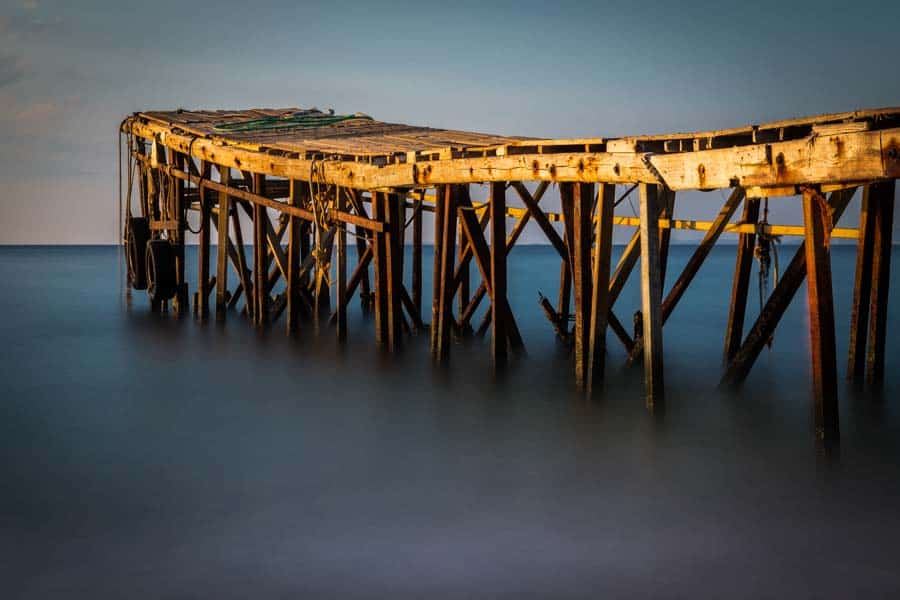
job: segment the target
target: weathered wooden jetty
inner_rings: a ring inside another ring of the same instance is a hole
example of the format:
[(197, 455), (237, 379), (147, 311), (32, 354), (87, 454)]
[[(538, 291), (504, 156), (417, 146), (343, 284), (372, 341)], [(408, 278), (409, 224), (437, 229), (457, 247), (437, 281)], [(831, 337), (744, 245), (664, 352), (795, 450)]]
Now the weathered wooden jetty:
[[(573, 343), (575, 381), (587, 393), (600, 388), (609, 329), (634, 362), (643, 362), (647, 406), (652, 412), (664, 408), (663, 328), (717, 240), (726, 232), (739, 235), (724, 349), (723, 386), (741, 384), (803, 283), (807, 281), (815, 436), (826, 443), (839, 440), (835, 324), (829, 248), (832, 237), (859, 240), (850, 329), (848, 378), (876, 392), (883, 379), (895, 179), (900, 175), (900, 108), (839, 113), (716, 131), (616, 138), (538, 139), (498, 136), (379, 122), (363, 114), (343, 115), (309, 109), (140, 112), (125, 118), (120, 128), (127, 146), (127, 217), (123, 226), (130, 285), (148, 291), (152, 308), (186, 315), (191, 307), (184, 252), (189, 210), (199, 212), (199, 269), (192, 309), (198, 319), (208, 319), (213, 290), (216, 320), (224, 320), (229, 309), (240, 310), (259, 327), (283, 318), (290, 333), (308, 319), (332, 320), (339, 340), (347, 339), (347, 308), (354, 294), (373, 315), (376, 343), (395, 353), (408, 335), (429, 329), (434, 360), (447, 362), (455, 336), (490, 334), (490, 356), (498, 369), (525, 348), (507, 298), (507, 258), (527, 223), (534, 221), (561, 258), (558, 302), (540, 301), (555, 331)], [(782, 272), (745, 336), (745, 314), (754, 256), (765, 262), (775, 236), (800, 236), (805, 240)], [(725, 189), (731, 192), (709, 222), (674, 218), (677, 191)], [(667, 257), (671, 229), (690, 229), (706, 232), (686, 266), (665, 291)], [(424, 212), (434, 214), (433, 298), (429, 324), (423, 311), (422, 245)], [(774, 196), (799, 196), (803, 211), (802, 225), (769, 224), (766, 200)], [(629, 329), (614, 308), (624, 285), (638, 262), (642, 301)], [(857, 188), (863, 189), (859, 228), (836, 227)], [(636, 228), (616, 266), (611, 264), (613, 226)], [(559, 185), (561, 213), (543, 211), (539, 202), (550, 184)], [(615, 215), (617, 205), (635, 191), (639, 217)], [(407, 230), (411, 228), (411, 281), (405, 281), (403, 264)], [(488, 184), (485, 201), (471, 199), (470, 184)], [(357, 251), (357, 266), (348, 274), (348, 240)], [(472, 319), (484, 300), (490, 306), (476, 326)], [(242, 232), (241, 213), (252, 221), (252, 232)], [(476, 287), (471, 275), (473, 262), (481, 278)], [(217, 238), (214, 276), (210, 247)], [(252, 243), (252, 257), (245, 256), (245, 242)]]

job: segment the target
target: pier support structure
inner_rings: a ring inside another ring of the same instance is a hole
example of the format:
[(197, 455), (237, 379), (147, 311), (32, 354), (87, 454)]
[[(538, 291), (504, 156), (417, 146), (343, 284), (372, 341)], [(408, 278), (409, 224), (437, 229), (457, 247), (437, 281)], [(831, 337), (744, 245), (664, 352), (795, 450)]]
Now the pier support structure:
[[(505, 145), (378, 157), (293, 153), (276, 149), (246, 150), (159, 125), (152, 117), (126, 121), (138, 183), (137, 217), (148, 221), (147, 268), (152, 310), (185, 315), (189, 305), (184, 253), (191, 211), (198, 215), (198, 263), (194, 311), (200, 321), (208, 320), (212, 293), (218, 322), (239, 311), (258, 327), (268, 327), (284, 314), (286, 331), (297, 334), (309, 323), (332, 325), (340, 343), (349, 339), (348, 310), (356, 293), (364, 314), (371, 312), (376, 344), (390, 354), (402, 351), (409, 337), (428, 330), (435, 363), (447, 363), (455, 342), (490, 335), (489, 360), (498, 371), (525, 354), (525, 345), (509, 300), (509, 256), (527, 225), (543, 235), (560, 259), (556, 304), (541, 295), (540, 304), (560, 342), (571, 348), (576, 388), (590, 394), (602, 391), (609, 333), (623, 346), (628, 362), (643, 365), (645, 406), (660, 415), (665, 406), (663, 329), (722, 234), (739, 235), (725, 331), (723, 386), (735, 387), (744, 381), (805, 279), (807, 285), (813, 418), (817, 440), (832, 444), (839, 439), (836, 334), (829, 245), (834, 238), (856, 239), (857, 253), (846, 377), (858, 387), (878, 391), (883, 383), (894, 201), (900, 168), (900, 112), (876, 118), (854, 113), (824, 122), (794, 122), (738, 132), (601, 140), (512, 141)], [(789, 235), (804, 239), (745, 335), (744, 328), (754, 255), (760, 241)], [(712, 221), (676, 220), (674, 213), (676, 190), (727, 188), (731, 192)], [(665, 293), (672, 229), (702, 230), (704, 236)], [(800, 195), (803, 225), (773, 225), (760, 218), (761, 198)], [(427, 213), (434, 217), (431, 323), (423, 322), (423, 251)], [(639, 269), (640, 301), (631, 332), (617, 303), (634, 268)], [(858, 229), (836, 227), (857, 186), (864, 190)], [(613, 227), (635, 228), (613, 267)], [(543, 210), (540, 199), (556, 183), (561, 203), (559, 213)], [(616, 215), (616, 208), (635, 191), (639, 210), (636, 216)], [(480, 182), (487, 186), (487, 198), (473, 201), (469, 186)], [(409, 284), (404, 273), (405, 243), (412, 238)], [(348, 243), (356, 248), (354, 265), (348, 264)], [(216, 242), (215, 275), (211, 276), (212, 243)], [(249, 260), (244, 241), (252, 242)]]

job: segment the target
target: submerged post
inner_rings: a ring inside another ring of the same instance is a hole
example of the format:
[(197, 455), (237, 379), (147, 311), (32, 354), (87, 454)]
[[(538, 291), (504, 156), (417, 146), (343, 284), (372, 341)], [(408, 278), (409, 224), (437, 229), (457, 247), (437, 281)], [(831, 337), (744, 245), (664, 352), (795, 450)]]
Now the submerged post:
[(610, 307), (610, 281), (611, 255), (613, 242), (612, 235), (613, 218), (615, 207), (615, 184), (599, 184), (597, 208), (595, 220), (593, 256), (592, 290), (591, 301), (589, 348), (587, 375), (587, 388), (588, 394), (596, 389), (604, 377), (606, 346), (606, 337)]
[[(229, 221), (230, 203), (228, 194), (224, 192), (218, 192), (218, 196), (216, 276), (216, 320), (221, 322), (226, 320), (226, 315), (228, 298), (227, 293), (228, 269)], [(218, 165), (219, 181), (225, 186), (230, 186), (230, 168)]]
[(645, 395), (646, 406), (652, 413), (664, 408), (664, 395), (661, 304), (662, 300), (662, 285), (660, 268), (658, 186), (650, 184), (640, 184), (640, 230), (642, 319)]
[(866, 358), (866, 374), (867, 384), (879, 390), (883, 382), (887, 325), (888, 296), (889, 290), (893, 219), (895, 196), (895, 180), (872, 184), (872, 201), (876, 203), (873, 251), (869, 346)]
[(832, 289), (828, 223), (830, 219), (829, 208), (824, 197), (816, 188), (808, 187), (803, 190), (802, 199), (805, 233), (805, 254), (807, 269), (807, 283), (809, 310), (810, 343), (815, 433), (817, 439), (826, 443), (838, 442), (839, 437), (833, 295)]

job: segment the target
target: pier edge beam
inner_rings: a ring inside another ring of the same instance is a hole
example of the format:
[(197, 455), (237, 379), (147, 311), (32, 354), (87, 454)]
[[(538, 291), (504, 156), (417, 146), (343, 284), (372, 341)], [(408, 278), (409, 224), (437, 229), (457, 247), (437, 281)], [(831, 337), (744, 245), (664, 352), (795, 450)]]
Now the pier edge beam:
[(807, 269), (807, 285), (809, 312), (810, 349), (814, 419), (816, 439), (827, 444), (839, 441), (834, 313), (828, 226), (830, 219), (828, 203), (816, 187), (806, 187), (802, 193), (802, 202), (805, 232), (805, 254)]
[(664, 392), (662, 339), (662, 316), (661, 312), (662, 294), (662, 286), (660, 266), (658, 187), (652, 184), (640, 184), (640, 191), (641, 292), (643, 329), (645, 400), (648, 410), (658, 414), (664, 407)]
[(875, 214), (876, 220), (874, 231), (871, 297), (869, 332), (869, 345), (866, 357), (866, 380), (868, 385), (880, 391), (884, 376), (885, 347), (887, 328), (887, 319), (894, 205), (895, 201), (895, 180), (872, 184), (874, 199), (877, 206)]

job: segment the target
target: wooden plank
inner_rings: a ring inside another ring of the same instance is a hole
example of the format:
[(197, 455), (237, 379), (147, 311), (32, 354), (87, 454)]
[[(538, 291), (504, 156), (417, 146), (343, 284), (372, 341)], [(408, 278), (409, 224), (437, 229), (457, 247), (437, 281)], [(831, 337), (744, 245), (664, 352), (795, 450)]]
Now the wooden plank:
[(647, 408), (652, 412), (657, 412), (664, 408), (664, 394), (662, 338), (662, 316), (661, 312), (662, 290), (660, 275), (658, 214), (659, 210), (658, 188), (654, 185), (640, 184), (640, 203), (641, 289), (643, 328), (645, 398)]
[[(755, 233), (741, 233), (739, 237), (730, 303), (728, 320), (726, 326), (724, 358), (726, 363), (733, 359), (740, 346), (743, 336), (743, 332), (751, 273), (754, 257)], [(745, 198), (741, 222), (745, 224), (754, 224), (758, 221), (760, 198)]]
[(858, 239), (853, 298), (850, 323), (847, 378), (858, 386), (865, 381), (868, 322), (871, 299), (872, 273), (877, 207), (877, 199), (872, 198), (872, 185), (865, 185), (863, 189), (859, 225), (860, 235)]
[(588, 349), (587, 384), (586, 389), (589, 394), (598, 388), (604, 377), (607, 326), (609, 322), (610, 307), (609, 300), (609, 289), (611, 262), (611, 255), (613, 243), (612, 231), (615, 197), (615, 185), (599, 184), (597, 210), (592, 259), (592, 279)]
[(803, 213), (807, 234), (804, 247), (807, 272), (811, 365), (813, 385), (813, 401), (816, 439), (826, 442), (837, 442), (839, 438), (839, 421), (837, 397), (836, 354), (833, 297), (830, 258), (830, 241), (828, 237), (829, 209), (824, 197), (815, 188), (805, 188), (802, 197)]
[[(495, 182), (490, 185), (490, 202), (489, 206), (490, 220), (490, 275), (492, 298), (491, 310), (492, 318), (491, 351), (494, 368), (498, 370), (505, 368), (508, 361), (508, 335), (506, 329), (507, 319), (504, 310), (507, 291), (506, 248), (506, 211), (505, 184), (501, 182)], [(468, 290), (464, 298), (468, 300)]]
[[(239, 265), (238, 271), (245, 298), (245, 311), (248, 317), (252, 317), (254, 313), (254, 298), (252, 273), (248, 267), (245, 252), (245, 247), (242, 232), (242, 228), (238, 211), (235, 209), (230, 211), (232, 220), (232, 227), (234, 234), (234, 245)], [(234, 294), (232, 300), (237, 299), (237, 294)]]
[(885, 345), (887, 330), (887, 319), (893, 220), (895, 191), (895, 180), (872, 185), (872, 200), (877, 206), (875, 215), (876, 221), (873, 254), (870, 318), (869, 345), (866, 360), (867, 373), (866, 378), (868, 384), (880, 391), (884, 377)]
[[(220, 193), (218, 197), (218, 212), (217, 219), (218, 223), (216, 277), (217, 281), (216, 292), (216, 320), (222, 322), (226, 320), (228, 291), (227, 287), (228, 275), (228, 245), (230, 241), (228, 233), (229, 224), (228, 217), (231, 209), (228, 193)], [(218, 167), (220, 181), (227, 187), (230, 177), (230, 169), (223, 167)]]
[[(750, 371), (757, 357), (772, 335), (780, 320), (806, 276), (805, 240), (797, 250), (792, 260), (781, 276), (779, 281), (737, 352), (727, 366), (720, 382), (720, 386), (733, 387), (742, 383)], [(853, 195), (854, 189), (833, 192), (828, 199), (831, 212), (830, 225), (836, 224)]]

